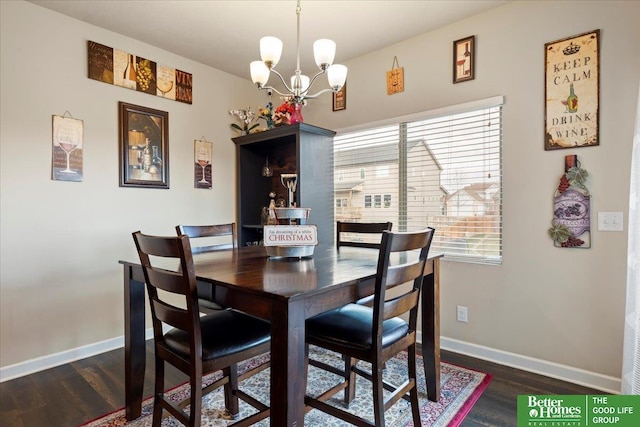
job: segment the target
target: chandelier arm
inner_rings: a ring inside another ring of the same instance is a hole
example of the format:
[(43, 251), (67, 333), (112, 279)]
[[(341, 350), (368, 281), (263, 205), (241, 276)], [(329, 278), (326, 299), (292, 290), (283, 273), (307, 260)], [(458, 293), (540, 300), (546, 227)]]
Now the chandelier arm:
[(272, 86), (262, 86), (258, 89), (263, 90), (270, 90), (274, 91), (280, 95), (285, 97), (289, 97), (292, 95), (289, 93), (285, 93), (281, 92), (276, 88)]
[(293, 92), (293, 88), (290, 88), (283, 77), (278, 71), (271, 67), (270, 71), (279, 77), (280, 80), (284, 86), (290, 93), (288, 94), (284, 94), (274, 89), (278, 93), (283, 96), (292, 96), (294, 91)]
[(306, 91), (305, 90), (305, 97), (309, 97), (306, 94), (307, 94), (318, 77), (326, 72), (325, 70), (322, 70), (312, 77), (310, 81)]
[(336, 91), (335, 91), (331, 88), (326, 88), (312, 95), (305, 95), (305, 99), (314, 99), (318, 97), (320, 95), (329, 92), (338, 92)]

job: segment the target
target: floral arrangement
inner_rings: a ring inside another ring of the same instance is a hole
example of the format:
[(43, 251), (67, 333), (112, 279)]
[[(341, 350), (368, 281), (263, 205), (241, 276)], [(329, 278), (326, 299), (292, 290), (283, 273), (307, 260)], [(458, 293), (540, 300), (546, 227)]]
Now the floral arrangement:
[(256, 117), (255, 112), (251, 111), (251, 107), (247, 107), (246, 109), (242, 109), (230, 110), (229, 114), (236, 117), (240, 122), (242, 126), (235, 123), (230, 124), (232, 128), (241, 132), (241, 135), (249, 135), (250, 131), (260, 125), (257, 123), (252, 124), (252, 123)]
[(273, 105), (270, 101), (264, 108), (260, 108), (258, 111), (258, 119), (263, 119), (266, 123), (267, 129), (272, 129), (274, 126), (274, 118)]
[(306, 100), (303, 98), (285, 97), (282, 104), (278, 107), (276, 109), (274, 113), (274, 123), (276, 126), (284, 124), (288, 124), (297, 123), (302, 121), (302, 116), (300, 111), (302, 106), (306, 105)]
[(286, 100), (283, 104), (276, 108), (273, 118), (275, 126), (276, 125), (289, 124), (292, 116), (294, 112), (294, 105)]

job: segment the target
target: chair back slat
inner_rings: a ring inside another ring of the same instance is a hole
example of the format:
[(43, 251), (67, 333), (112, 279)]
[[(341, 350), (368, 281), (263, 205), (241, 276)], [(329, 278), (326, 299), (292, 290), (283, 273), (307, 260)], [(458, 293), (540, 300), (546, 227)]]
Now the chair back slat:
[(151, 301), (155, 312), (155, 316), (162, 322), (179, 329), (188, 331), (192, 322), (192, 319), (189, 311), (167, 303), (166, 302), (156, 298)]
[(185, 289), (183, 277), (182, 273), (151, 267), (147, 267), (148, 269), (149, 280), (155, 288), (168, 292), (185, 296), (189, 295), (189, 288)]
[(413, 280), (421, 274), (423, 270), (422, 263), (418, 262), (409, 264), (405, 264), (398, 266), (390, 266), (387, 271), (386, 280), (386, 286), (388, 290), (391, 287), (405, 283)]
[[(340, 246), (358, 247), (376, 249), (380, 249), (380, 242), (382, 231), (391, 231), (392, 227), (392, 222), (368, 223), (361, 223), (337, 221), (336, 226), (336, 246), (339, 250)], [(373, 239), (375, 234), (380, 234), (380, 239)], [(351, 233), (348, 238), (341, 233)], [(364, 241), (363, 239), (368, 237), (368, 240), (376, 240), (374, 241)], [(358, 238), (357, 236), (359, 235), (365, 235)], [(353, 236), (354, 233), (356, 237)]]
[(411, 289), (410, 291), (397, 297), (385, 301), (384, 306), (384, 320), (399, 316), (405, 313), (418, 304), (420, 292), (416, 289)]
[[(185, 235), (192, 239), (192, 253), (194, 254), (224, 250), (238, 249), (238, 245), (236, 227), (236, 223), (230, 223), (226, 224), (206, 225), (180, 225), (176, 226), (177, 235)], [(229, 237), (226, 242), (211, 244), (207, 244), (213, 239), (217, 241), (225, 237)]]

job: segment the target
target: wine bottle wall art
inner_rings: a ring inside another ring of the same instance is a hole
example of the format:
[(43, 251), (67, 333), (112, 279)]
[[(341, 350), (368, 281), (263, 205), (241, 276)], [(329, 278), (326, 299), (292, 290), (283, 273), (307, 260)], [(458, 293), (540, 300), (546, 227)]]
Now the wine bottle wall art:
[(92, 41), (88, 41), (88, 77), (95, 80), (185, 103), (192, 104), (192, 74), (162, 65), (148, 59), (120, 50), (109, 47)]
[(590, 194), (585, 184), (589, 173), (580, 166), (576, 155), (567, 155), (565, 159), (565, 172), (560, 178), (554, 194), (552, 227), (547, 231), (554, 242), (554, 246), (561, 248), (591, 248), (591, 237), (590, 233), (591, 217)]

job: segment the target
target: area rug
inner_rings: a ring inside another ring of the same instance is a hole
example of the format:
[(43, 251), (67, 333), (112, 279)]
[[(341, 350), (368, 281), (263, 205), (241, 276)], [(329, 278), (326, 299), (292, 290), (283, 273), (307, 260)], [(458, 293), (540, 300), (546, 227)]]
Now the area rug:
[[(418, 358), (418, 385), (422, 426), (441, 426), (456, 427), (460, 424), (491, 380), (492, 375), (441, 362), (441, 395), (438, 402), (432, 402), (427, 399), (422, 358)], [(142, 416), (127, 423), (123, 408), (80, 427), (150, 427), (152, 422), (153, 402), (151, 397), (143, 401)], [(234, 421), (223, 419), (224, 399), (221, 388), (203, 397), (202, 427), (221, 427), (233, 425)], [(350, 404), (349, 411), (373, 421), (371, 383), (358, 375), (355, 400)], [(268, 405), (268, 399), (270, 370), (266, 369), (258, 374), (240, 383), (241, 389)], [(338, 376), (310, 366), (307, 394), (316, 395), (338, 383)], [(385, 413), (386, 425), (394, 427), (406, 427), (413, 426), (409, 402), (401, 400)], [(395, 384), (400, 384), (406, 380), (407, 354), (403, 352), (395, 358), (387, 362), (384, 374), (385, 380)], [(305, 426), (339, 427), (351, 425), (314, 409), (308, 412), (305, 417)], [(341, 355), (311, 346), (310, 357), (339, 366), (342, 362)], [(184, 384), (170, 391), (172, 399), (180, 400), (189, 395), (189, 386)], [(240, 372), (265, 361), (269, 356), (265, 354), (238, 366)], [(240, 418), (247, 416), (256, 410), (240, 401)], [(182, 425), (172, 417), (167, 416), (163, 420), (162, 427), (177, 427)], [(340, 392), (327, 402), (343, 409), (341, 399), (344, 393)], [(204, 379), (205, 384), (215, 380), (219, 374), (213, 374)], [(255, 425), (261, 427), (270, 426), (268, 418)], [(368, 369), (367, 363), (360, 362), (362, 368)]]

